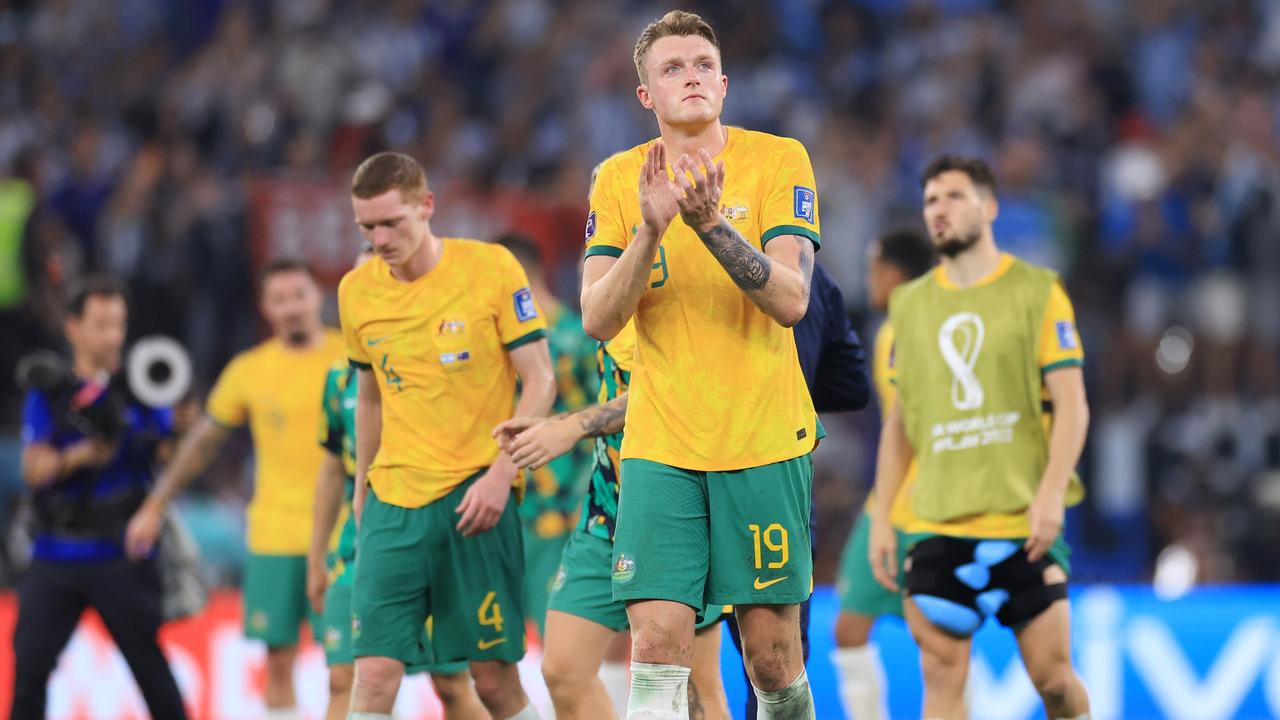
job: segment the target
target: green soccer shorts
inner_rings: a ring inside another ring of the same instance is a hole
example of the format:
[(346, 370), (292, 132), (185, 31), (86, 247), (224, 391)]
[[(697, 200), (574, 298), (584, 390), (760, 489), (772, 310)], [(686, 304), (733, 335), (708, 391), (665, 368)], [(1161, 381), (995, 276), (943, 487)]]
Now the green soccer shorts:
[(301, 555), (266, 555), (250, 553), (246, 565), (243, 586), (245, 635), (249, 638), (264, 641), (270, 649), (297, 646), (302, 620), (309, 620), (314, 629), (323, 621), (311, 611), (306, 595), (306, 557)]
[(540, 636), (544, 634), (546, 612), (548, 608), (548, 597), (560, 566), (563, 551), (572, 532), (548, 538), (540, 537), (526, 527), (524, 533), (524, 556), (525, 566), (524, 599), (526, 616), (533, 620)]
[[(410, 666), (425, 661), (436, 664), (460, 661), (518, 661), (525, 653), (522, 529), (513, 492), (495, 528), (466, 539), (456, 528), (459, 516), (455, 511), (477, 474), (437, 501), (418, 508), (404, 508), (382, 502), (370, 489), (358, 532), (353, 609), (352, 644), (354, 657), (375, 656), (395, 658)], [(425, 638), (422, 631), (429, 616), (437, 631)]]
[[(617, 632), (630, 630), (625, 601), (614, 601), (611, 582), (613, 550), (613, 542), (581, 531), (573, 531), (564, 550), (560, 566), (551, 587), (548, 609), (579, 617)], [(710, 626), (724, 617), (724, 605), (713, 605), (704, 609), (695, 629)]]
[[(354, 571), (352, 566), (338, 566), (325, 595), (324, 617), (316, 632), (316, 640), (324, 649), (327, 665), (331, 667), (337, 665), (351, 665), (354, 661), (351, 639), (352, 621), (352, 578)], [(463, 662), (432, 664), (424, 661), (407, 664), (406, 673), (425, 672), (433, 674), (452, 675), (466, 671), (469, 663)], [(429, 619), (423, 634), (429, 634), (433, 624)], [(429, 635), (424, 640), (424, 644), (431, 642)]]
[[(859, 517), (848, 539), (841, 558), (837, 589), (840, 602), (840, 610), (874, 618), (886, 615), (903, 616), (903, 594), (890, 591), (875, 580), (869, 559), (870, 517), (864, 512)], [(900, 587), (905, 587), (905, 572), (904, 565), (907, 553), (906, 534), (895, 528), (897, 539), (897, 580)]]
[(623, 601), (657, 599), (684, 603), (699, 610), (711, 605), (797, 604), (809, 597), (812, 585), (812, 559), (808, 520), (811, 506), (812, 458), (807, 455), (768, 465), (736, 471), (691, 471), (640, 459), (624, 459), (612, 575), (613, 598)]

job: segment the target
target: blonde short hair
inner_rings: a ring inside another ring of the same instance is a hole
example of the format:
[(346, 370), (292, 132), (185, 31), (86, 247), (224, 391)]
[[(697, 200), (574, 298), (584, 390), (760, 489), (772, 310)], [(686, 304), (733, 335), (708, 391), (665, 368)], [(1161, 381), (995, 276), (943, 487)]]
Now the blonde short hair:
[(680, 37), (687, 36), (700, 36), (707, 40), (719, 54), (720, 46), (713, 29), (702, 17), (694, 13), (680, 10), (674, 10), (667, 13), (661, 18), (650, 23), (641, 33), (636, 43), (633, 53), (633, 58), (639, 78), (642, 83), (647, 82), (645, 63), (652, 45), (660, 38), (672, 36)]
[(366, 159), (356, 170), (352, 181), (351, 194), (358, 199), (365, 200), (376, 197), (394, 189), (399, 190), (404, 197), (416, 197), (427, 191), (427, 179), (423, 169), (416, 160), (406, 154), (391, 152), (380, 152)]

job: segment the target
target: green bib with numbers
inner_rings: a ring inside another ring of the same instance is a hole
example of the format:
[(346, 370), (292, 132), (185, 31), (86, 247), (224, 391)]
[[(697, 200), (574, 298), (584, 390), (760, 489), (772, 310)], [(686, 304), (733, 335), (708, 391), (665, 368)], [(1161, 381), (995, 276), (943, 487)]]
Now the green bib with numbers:
[[(1043, 421), (1042, 378), (1039, 360), (1039, 341), (1051, 287), (1059, 280), (1054, 272), (1015, 260), (1006, 272), (991, 282), (968, 288), (947, 288), (940, 285), (937, 269), (895, 291), (890, 301), (890, 320), (896, 334), (892, 363), (904, 413), (904, 423), (920, 470), (912, 496), (913, 511), (923, 519), (941, 523), (973, 515), (1017, 513), (1031, 505), (1048, 460), (1048, 433)], [(1084, 489), (1074, 475), (1067, 496), (1068, 505), (1078, 503)]]

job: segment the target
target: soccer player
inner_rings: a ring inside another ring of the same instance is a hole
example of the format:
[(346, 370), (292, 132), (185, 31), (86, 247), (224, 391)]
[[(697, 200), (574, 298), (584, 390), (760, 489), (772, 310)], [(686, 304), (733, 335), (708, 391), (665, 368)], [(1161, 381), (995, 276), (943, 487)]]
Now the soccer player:
[[(600, 380), (599, 404), (550, 418), (513, 418), (494, 429), (499, 441), (518, 465), (539, 468), (572, 451), (583, 438), (595, 438), (595, 461), (588, 490), (576, 528), (564, 550), (550, 598), (542, 671), (559, 720), (616, 718), (614, 702), (598, 674), (615, 637), (629, 629), (625, 602), (613, 600), (611, 582), (613, 543), (620, 488), (618, 466), (630, 379), (633, 373), (635, 350), (634, 323), (628, 323), (615, 338), (599, 345), (596, 361)], [(707, 608), (695, 632), (693, 665), (689, 685), (689, 717), (730, 718), (719, 667), (721, 605)]]
[[(850, 535), (842, 556), (838, 586), (840, 609), (835, 628), (836, 649), (831, 657), (839, 678), (840, 692), (846, 714), (854, 720), (885, 720), (888, 716), (881, 685), (883, 673), (876, 647), (868, 641), (875, 618), (884, 615), (903, 616), (901, 594), (887, 590), (875, 581), (868, 560), (870, 516), (874, 495), (868, 498), (863, 512)], [(933, 246), (928, 239), (913, 231), (896, 231), (879, 238), (871, 247), (867, 278), (869, 302), (872, 309), (882, 313), (887, 309), (889, 294), (894, 288), (927, 272), (935, 263)], [(894, 389), (889, 380), (889, 360), (893, 340), (892, 325), (883, 321), (874, 339), (872, 375), (883, 419), (893, 405)], [(901, 582), (901, 563), (905, 556), (905, 545), (899, 528), (905, 513), (909, 513), (909, 481), (915, 470), (913, 465), (893, 507), (892, 519), (899, 542), (899, 578)]]
[(159, 534), (167, 505), (189, 481), (208, 467), (234, 428), (249, 424), (255, 450), (255, 492), (247, 512), (247, 543), (250, 555), (244, 578), (244, 613), (247, 636), (267, 643), (266, 703), (269, 718), (289, 719), (298, 716), (292, 678), (301, 621), (307, 616), (306, 575), (316, 478), (325, 454), (316, 444), (314, 433), (319, 424), (324, 375), (329, 367), (343, 356), (341, 335), (321, 323), (322, 292), (305, 264), (288, 258), (268, 262), (260, 274), (261, 310), (272, 330), (272, 338), (234, 358), (222, 373), (208, 399), (205, 415), (182, 440), (175, 458), (130, 523), (126, 539), (131, 553), (137, 558), (149, 552)]
[[(345, 360), (330, 369), (325, 380), (322, 417), (319, 439), (327, 454), (317, 480), (313, 534), (308, 560), (307, 589), (315, 616), (322, 620), (314, 629), (317, 642), (323, 646), (330, 671), (330, 694), (326, 717), (330, 720), (342, 720), (347, 717), (354, 671), (351, 644), (351, 590), (356, 558), (356, 523), (350, 505), (354, 490), (355, 458), (355, 413), (358, 383), (354, 381), (355, 369)], [(466, 662), (421, 666), (422, 670), (430, 672), (433, 685), (444, 706), (446, 719), (485, 718), (487, 714), (472, 686)], [(372, 247), (366, 246), (357, 257), (357, 267), (373, 257)], [(339, 532), (335, 533), (341, 515), (343, 519)]]
[(924, 716), (949, 719), (962, 717), (972, 634), (989, 615), (1014, 631), (1025, 665), (1051, 719), (1089, 717), (1087, 692), (1071, 666), (1068, 593), (1068, 551), (1061, 537), (1065, 507), (1080, 502), (1084, 491), (1074, 471), (1086, 438), (1088, 413), (1081, 366), (1083, 359), (1071, 305), (1056, 274), (998, 251), (991, 228), (998, 211), (995, 178), (981, 160), (944, 155), (930, 164), (923, 176), (924, 220), (942, 263), (937, 269), (893, 291), (888, 309), (895, 337), (891, 372), (899, 393), (885, 423), (879, 449), (869, 556), (876, 580), (897, 592), (897, 540), (892, 521), (892, 507), (912, 460), (918, 467), (906, 528), (905, 617), (920, 648), (925, 687)]
[(741, 627), (749, 671), (764, 717), (813, 717), (813, 701), (803, 667), (798, 604), (809, 596), (812, 571), (808, 525), (816, 416), (798, 364), (791, 328), (805, 315), (819, 222), (812, 170), (804, 148), (797, 141), (721, 125), (720, 114), (727, 87), (714, 30), (695, 14), (674, 10), (642, 31), (634, 50), (639, 102), (656, 114), (661, 137), (606, 160), (591, 195), (582, 295), (584, 327), (596, 339), (612, 339), (634, 315), (639, 362), (633, 375), (621, 461), (623, 483), (615, 539), (613, 597), (627, 602), (633, 642), (630, 718), (684, 717), (695, 622), (708, 604), (732, 604)]
[[(515, 663), (524, 655), (523, 546), (513, 487), (523, 485), (519, 472), (490, 435), (492, 428), (512, 414), (546, 415), (557, 392), (545, 337), (545, 324), (518, 261), (502, 246), (434, 235), (429, 224), (436, 205), (422, 168), (410, 156), (381, 152), (363, 161), (352, 179), (352, 202), (356, 222), (379, 256), (346, 274), (339, 287), (339, 307), (348, 354), (358, 373), (356, 480), (353, 508), (358, 524), (358, 557), (353, 592), (353, 648), (356, 670), (350, 718), (389, 718), (406, 665), (424, 657), (433, 662), (469, 660), (478, 695), (495, 719), (538, 717), (521, 685)], [(426, 648), (420, 628), (432, 616), (434, 631)], [(522, 384), (519, 404), (514, 403), (517, 374)]]
[[(525, 581), (525, 612), (534, 621), (540, 637), (544, 637), (548, 595), (559, 565), (562, 551), (576, 524), (576, 516), (592, 461), (589, 444), (580, 442), (565, 454), (531, 472), (529, 486), (519, 508), (524, 527)], [(530, 289), (544, 314), (548, 328), (548, 345), (559, 391), (552, 412), (563, 413), (588, 405), (598, 386), (596, 378), (596, 342), (584, 333), (579, 315), (557, 300), (547, 284), (540, 250), (530, 239), (510, 232), (494, 241), (513, 254), (527, 273)]]

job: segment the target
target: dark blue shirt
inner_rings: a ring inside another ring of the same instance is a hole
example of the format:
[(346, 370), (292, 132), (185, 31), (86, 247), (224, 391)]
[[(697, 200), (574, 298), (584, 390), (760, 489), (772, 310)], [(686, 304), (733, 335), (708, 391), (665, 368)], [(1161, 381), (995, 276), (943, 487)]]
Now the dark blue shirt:
[[(153, 440), (172, 436), (172, 412), (167, 409), (155, 409), (133, 403), (125, 407), (126, 428), (117, 453), (104, 467), (94, 470), (78, 470), (67, 477), (35, 491), (37, 505), (44, 497), (58, 494), (69, 497), (80, 496), (87, 492), (92, 499), (103, 498), (134, 488), (148, 488), (152, 485)], [(30, 391), (26, 397), (23, 412), (22, 438), (24, 446), (47, 444), (60, 451), (86, 438), (81, 432), (58, 421), (48, 398), (37, 391)], [(123, 556), (123, 537), (104, 539), (75, 539), (57, 536), (43, 530), (33, 538), (33, 555), (36, 559), (55, 561), (79, 561), (112, 559)], [(105, 397), (101, 396), (94, 402), (103, 402)]]
[(842, 293), (832, 277), (821, 265), (815, 264), (810, 293), (808, 309), (805, 316), (793, 329), (800, 365), (816, 409), (819, 413), (853, 411), (865, 408), (869, 402), (871, 390), (865, 354), (846, 312)]

